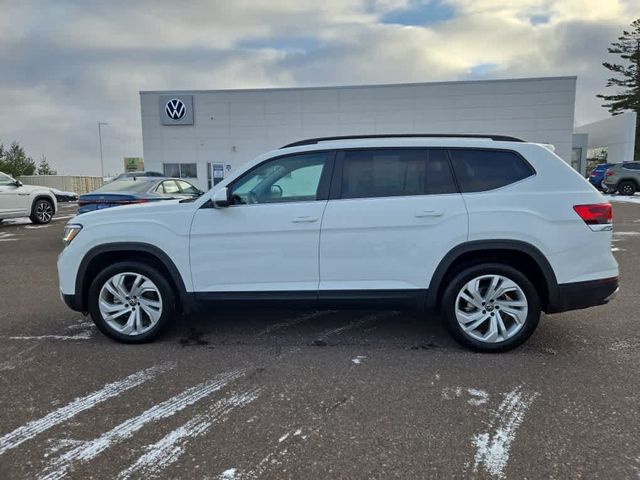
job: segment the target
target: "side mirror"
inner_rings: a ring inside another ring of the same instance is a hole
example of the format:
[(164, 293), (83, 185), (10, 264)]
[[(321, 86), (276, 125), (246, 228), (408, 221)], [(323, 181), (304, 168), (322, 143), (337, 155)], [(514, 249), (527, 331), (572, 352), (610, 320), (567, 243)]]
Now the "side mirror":
[(16, 180), (15, 182), (15, 186), (19, 187), (23, 186), (23, 184), (20, 180)]
[(230, 206), (229, 195), (228, 187), (224, 187), (216, 192), (213, 196), (211, 200), (213, 204), (214, 208), (224, 208)]

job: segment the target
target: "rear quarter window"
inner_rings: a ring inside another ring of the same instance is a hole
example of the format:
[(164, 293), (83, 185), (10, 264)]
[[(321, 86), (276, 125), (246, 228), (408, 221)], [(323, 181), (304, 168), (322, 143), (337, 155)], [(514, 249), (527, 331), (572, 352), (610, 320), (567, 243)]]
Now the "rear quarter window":
[(533, 168), (520, 156), (514, 152), (498, 150), (452, 149), (450, 153), (455, 174), (462, 192), (478, 192), (496, 189), (522, 180), (535, 174)]

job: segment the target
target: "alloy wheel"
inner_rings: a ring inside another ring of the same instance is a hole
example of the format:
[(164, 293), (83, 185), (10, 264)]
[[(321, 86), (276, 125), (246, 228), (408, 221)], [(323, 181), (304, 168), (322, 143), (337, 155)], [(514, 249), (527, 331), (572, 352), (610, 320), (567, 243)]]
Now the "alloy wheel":
[(112, 329), (122, 334), (133, 336), (140, 335), (152, 329), (159, 322), (163, 309), (162, 297), (158, 288), (149, 278), (141, 274), (132, 272), (124, 272), (113, 275), (101, 288), (98, 300), (98, 306), (103, 319)]
[(526, 296), (520, 286), (510, 279), (502, 275), (490, 274), (476, 277), (467, 282), (458, 293), (455, 304), (455, 314), (459, 325), (465, 334), (479, 341), (490, 343), (496, 343), (505, 341), (511, 338), (521, 330), (525, 324), (528, 312), (528, 304)]
[(44, 223), (48, 223), (52, 219), (53, 213), (53, 209), (50, 203), (46, 201), (41, 201), (37, 203), (35, 212), (36, 216), (40, 222)]

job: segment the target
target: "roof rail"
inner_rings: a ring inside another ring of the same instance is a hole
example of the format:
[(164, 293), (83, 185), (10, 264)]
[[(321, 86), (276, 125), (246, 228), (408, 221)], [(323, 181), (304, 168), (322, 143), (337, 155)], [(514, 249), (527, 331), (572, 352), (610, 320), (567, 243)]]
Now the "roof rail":
[(515, 137), (503, 135), (483, 134), (367, 134), (363, 135), (356, 135), (338, 136), (313, 138), (299, 141), (285, 145), (280, 149), (315, 144), (324, 141), (363, 139), (394, 138), (466, 138), (489, 139), (496, 141), (523, 142), (525, 141)]

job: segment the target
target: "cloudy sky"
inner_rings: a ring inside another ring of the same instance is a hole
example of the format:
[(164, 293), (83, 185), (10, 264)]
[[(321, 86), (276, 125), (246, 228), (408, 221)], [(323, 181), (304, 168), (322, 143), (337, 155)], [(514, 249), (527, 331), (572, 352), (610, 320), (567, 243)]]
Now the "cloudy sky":
[(607, 58), (606, 48), (640, 13), (640, 0), (244, 0), (176, 1), (0, 0), (0, 142), (19, 141), (36, 161), (43, 153), (60, 173), (100, 174), (96, 121), (104, 121), (103, 138), (106, 172), (122, 170), (122, 156), (142, 156), (142, 148), (138, 91), (143, 90), (272, 87), (459, 80), (562, 75), (578, 75), (576, 123), (581, 124), (608, 116), (594, 95), (601, 92), (608, 75), (600, 63)]

